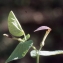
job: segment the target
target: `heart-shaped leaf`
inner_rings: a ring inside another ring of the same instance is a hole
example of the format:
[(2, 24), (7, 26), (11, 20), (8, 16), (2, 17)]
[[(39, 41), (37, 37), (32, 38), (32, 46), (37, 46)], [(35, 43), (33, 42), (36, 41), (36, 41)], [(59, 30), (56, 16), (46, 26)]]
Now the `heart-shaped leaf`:
[(50, 29), (50, 30), (52, 29), (47, 26), (42, 26), (38, 28), (34, 31), (34, 32), (42, 30), (46, 30)]
[(63, 54), (63, 50), (59, 50), (53, 51), (40, 51), (32, 50), (30, 53), (31, 57), (33, 57), (37, 56), (37, 51), (39, 55), (44, 56), (48, 56), (60, 54)]
[(30, 40), (25, 42), (20, 42), (15, 49), (10, 56), (6, 61), (6, 63), (10, 61), (19, 59), (24, 57), (33, 44), (33, 42), (34, 41)]
[(9, 14), (8, 19), (8, 24), (9, 32), (14, 36), (18, 36), (18, 37), (23, 35), (24, 33), (24, 32), (19, 22), (13, 12), (12, 10)]

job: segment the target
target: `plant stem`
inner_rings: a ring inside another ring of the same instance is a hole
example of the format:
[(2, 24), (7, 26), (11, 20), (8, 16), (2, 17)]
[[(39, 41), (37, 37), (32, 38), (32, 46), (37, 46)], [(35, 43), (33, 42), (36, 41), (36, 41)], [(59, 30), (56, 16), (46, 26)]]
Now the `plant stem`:
[(40, 51), (37, 51), (37, 58), (36, 63), (39, 63), (39, 56), (38, 52)]
[(23, 33), (24, 31), (24, 37), (26, 41), (26, 36), (24, 30)]
[(52, 29), (48, 29), (45, 34), (41, 43), (40, 42), (40, 47), (39, 51), (40, 51), (42, 47), (43, 47), (45, 43), (45, 39), (46, 39), (51, 30)]
[(31, 47), (35, 50), (37, 50), (35, 46), (33, 46)]
[(20, 42), (22, 41), (23, 42), (25, 41), (20, 38), (13, 37), (12, 39), (17, 40)]

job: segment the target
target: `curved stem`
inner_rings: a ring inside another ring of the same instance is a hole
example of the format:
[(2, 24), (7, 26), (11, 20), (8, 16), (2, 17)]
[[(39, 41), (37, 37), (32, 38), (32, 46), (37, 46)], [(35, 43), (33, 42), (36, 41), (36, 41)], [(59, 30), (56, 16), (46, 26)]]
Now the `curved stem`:
[(51, 30), (52, 29), (48, 29), (45, 34), (41, 43), (40, 44), (40, 49), (39, 49), (40, 51), (43, 46), (44, 46), (45, 42), (46, 39)]

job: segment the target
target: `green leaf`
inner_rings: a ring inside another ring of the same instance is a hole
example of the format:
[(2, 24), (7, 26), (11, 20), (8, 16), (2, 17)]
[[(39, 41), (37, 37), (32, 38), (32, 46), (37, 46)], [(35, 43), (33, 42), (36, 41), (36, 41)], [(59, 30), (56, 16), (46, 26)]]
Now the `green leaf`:
[(13, 12), (12, 10), (9, 14), (8, 19), (8, 25), (9, 31), (13, 36), (17, 36), (18, 37), (24, 35), (24, 32), (19, 22)]
[(25, 42), (20, 42), (15, 49), (10, 56), (6, 61), (6, 63), (10, 61), (19, 59), (24, 57), (33, 44), (33, 42), (34, 41), (30, 40)]
[(32, 50), (30, 53), (31, 57), (36, 57), (37, 55), (37, 53), (42, 56), (49, 56), (54, 55), (63, 54), (63, 50), (59, 50), (53, 51), (40, 51)]

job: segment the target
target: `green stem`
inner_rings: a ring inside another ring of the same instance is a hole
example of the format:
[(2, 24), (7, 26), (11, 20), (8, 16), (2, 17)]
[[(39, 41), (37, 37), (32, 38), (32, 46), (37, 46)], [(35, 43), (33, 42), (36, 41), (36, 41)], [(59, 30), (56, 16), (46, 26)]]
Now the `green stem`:
[(13, 37), (12, 39), (17, 40), (20, 42), (22, 41), (23, 42), (25, 41), (20, 38)]
[(33, 49), (36, 50), (36, 63), (39, 63), (39, 56), (38, 52), (39, 52), (36, 48), (35, 46), (32, 46)]
[(39, 50), (37, 53), (37, 58), (36, 63), (39, 63), (39, 53), (38, 55)]
[(31, 47), (35, 50), (37, 50), (35, 46), (33, 46)]
[(24, 30), (23, 33), (24, 31), (24, 37), (26, 41), (26, 36)]

